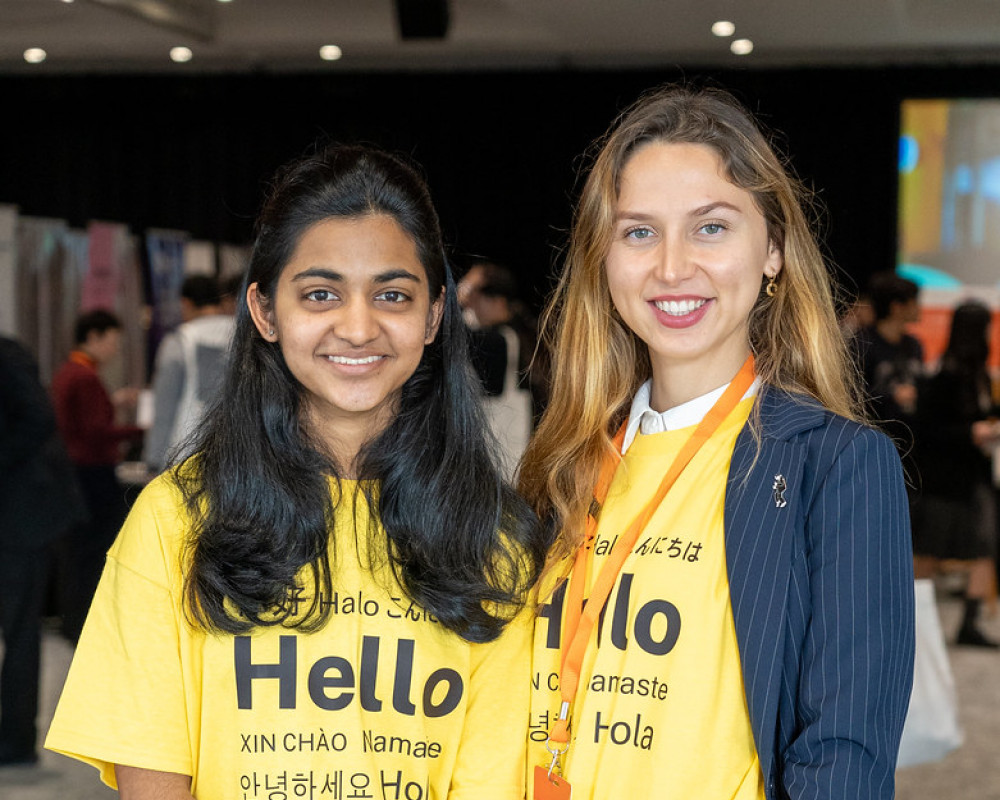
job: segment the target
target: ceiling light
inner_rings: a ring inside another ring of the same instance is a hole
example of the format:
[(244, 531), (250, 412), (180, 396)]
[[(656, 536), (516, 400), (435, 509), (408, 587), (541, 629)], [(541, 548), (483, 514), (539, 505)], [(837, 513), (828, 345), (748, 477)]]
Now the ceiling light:
[(75, 1), (73, 0), (62, 0), (62, 2), (67, 3), (71, 3)]
[(171, 60), (177, 63), (184, 63), (189, 61), (193, 58), (193, 54), (190, 48), (182, 46), (171, 48), (170, 55)]
[(322, 60), (333, 61), (339, 60), (342, 56), (342, 49), (336, 45), (325, 45), (320, 48), (319, 53)]
[(43, 62), (47, 56), (46, 50), (39, 48), (30, 48), (25, 50), (23, 56), (25, 61), (31, 64), (37, 64)]
[(715, 36), (722, 37), (727, 37), (732, 36), (735, 32), (736, 27), (733, 22), (726, 20), (719, 20), (712, 24), (711, 31)]
[[(231, 2), (233, 0), (218, 0), (218, 2), (225, 3)], [(73, 0), (68, 0), (71, 1)]]
[(746, 55), (752, 52), (754, 46), (752, 41), (749, 39), (736, 39), (731, 43), (730, 48), (731, 52), (736, 55)]

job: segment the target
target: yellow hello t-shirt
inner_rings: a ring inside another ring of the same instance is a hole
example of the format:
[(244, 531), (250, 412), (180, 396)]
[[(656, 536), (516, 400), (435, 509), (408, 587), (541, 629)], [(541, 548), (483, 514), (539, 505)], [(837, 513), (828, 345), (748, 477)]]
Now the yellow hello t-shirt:
[[(638, 538), (609, 597), (584, 658), (579, 689), (572, 713), (572, 740), (562, 766), (574, 800), (618, 800), (622, 798), (762, 800), (765, 796), (745, 698), (726, 570), (723, 515), (726, 482), (735, 441), (747, 419), (754, 399), (746, 398), (734, 410), (690, 462)], [(586, 593), (617, 540), (656, 491), (669, 465), (694, 429), (686, 428), (636, 437), (620, 463), (600, 515), (590, 559)], [(544, 742), (560, 708), (559, 667), (567, 582), (553, 577), (535, 625), (528, 769), (551, 763)]]
[[(530, 661), (530, 625), (523, 614), (497, 642), (475, 646), (443, 628), (427, 612), (407, 599), (386, 571), (372, 576), (356, 546), (353, 502), (340, 503), (334, 534), (337, 558), (332, 597), (320, 598), (332, 611), (328, 624), (314, 634), (278, 627), (242, 636), (207, 634), (186, 622), (182, 600), (182, 542), (188, 528), (177, 489), (163, 477), (144, 489), (108, 557), (107, 564), (46, 741), (46, 747), (93, 764), (113, 787), (115, 763), (193, 776), (193, 795), (200, 800), (333, 800), (449, 798), (467, 800), (522, 798)], [(367, 530), (366, 503), (357, 503), (357, 531)]]

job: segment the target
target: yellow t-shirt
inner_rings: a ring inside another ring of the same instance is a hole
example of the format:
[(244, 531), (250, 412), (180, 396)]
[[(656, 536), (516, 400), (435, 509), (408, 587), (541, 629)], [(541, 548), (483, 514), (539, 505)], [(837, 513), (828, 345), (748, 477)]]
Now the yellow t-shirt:
[[(742, 401), (690, 462), (639, 537), (609, 597), (582, 664), (580, 686), (572, 713), (572, 742), (562, 766), (575, 800), (655, 797), (659, 800), (763, 800), (765, 794), (746, 704), (730, 600), (725, 556), (723, 512), (726, 481), (736, 437), (747, 419), (753, 399)], [(636, 437), (617, 470), (599, 519), (589, 565), (588, 590), (616, 541), (656, 491), (668, 467), (694, 428)], [(548, 593), (535, 624), (528, 768), (550, 763), (544, 740), (560, 709), (559, 662), (567, 583), (554, 581), (556, 588)]]
[[(426, 611), (408, 600), (386, 572), (374, 575), (360, 566), (351, 501), (341, 502), (335, 526), (337, 564), (327, 626), (311, 635), (282, 627), (258, 630), (249, 636), (209, 635), (186, 622), (182, 602), (182, 544), (187, 526), (178, 491), (162, 477), (143, 490), (109, 556), (45, 746), (95, 765), (114, 787), (114, 763), (193, 776), (192, 792), (200, 800), (234, 800), (434, 798), (515, 800), (523, 796), (530, 657), (530, 625), (523, 614), (495, 643), (472, 645), (442, 627)], [(367, 530), (366, 503), (358, 503), (358, 531)]]

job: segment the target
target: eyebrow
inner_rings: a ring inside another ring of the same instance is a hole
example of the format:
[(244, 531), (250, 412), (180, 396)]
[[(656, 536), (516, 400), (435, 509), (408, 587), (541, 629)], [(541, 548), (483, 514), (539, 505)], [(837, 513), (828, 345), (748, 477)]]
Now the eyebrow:
[[(343, 274), (331, 269), (319, 267), (312, 267), (296, 274), (291, 280), (295, 282), (315, 278), (319, 278), (335, 282), (345, 282), (346, 278)], [(380, 284), (400, 280), (408, 280), (420, 283), (420, 277), (409, 271), (401, 268), (395, 268), (373, 275), (372, 282)]]
[[(744, 213), (742, 209), (735, 205), (726, 201), (714, 201), (691, 211), (687, 216), (694, 217), (699, 217), (708, 214), (717, 209), (728, 209), (740, 214)], [(642, 222), (654, 220), (657, 216), (643, 212), (623, 210), (615, 215), (615, 221), (628, 220), (632, 220)]]
[(743, 214), (743, 209), (733, 204), (726, 201), (715, 201), (692, 211), (689, 216), (702, 216), (708, 214), (717, 209), (726, 209)]

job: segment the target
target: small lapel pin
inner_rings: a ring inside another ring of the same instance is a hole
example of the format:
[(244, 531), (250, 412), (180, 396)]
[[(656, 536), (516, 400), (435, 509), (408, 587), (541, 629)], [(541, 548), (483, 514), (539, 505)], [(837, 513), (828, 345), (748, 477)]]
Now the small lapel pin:
[(776, 508), (783, 508), (788, 504), (784, 497), (784, 493), (787, 487), (786, 481), (783, 475), (777, 474), (774, 479), (774, 482), (772, 486), (773, 492), (773, 497)]

